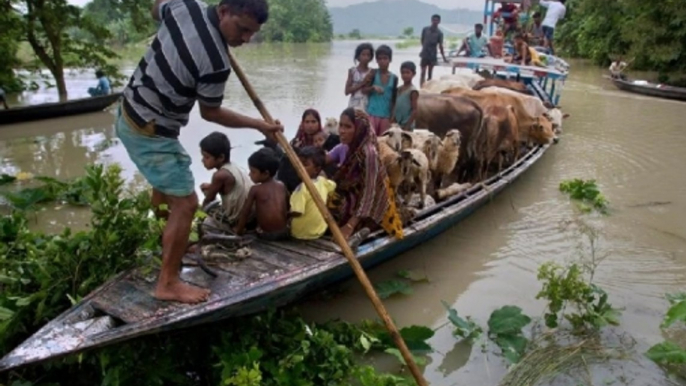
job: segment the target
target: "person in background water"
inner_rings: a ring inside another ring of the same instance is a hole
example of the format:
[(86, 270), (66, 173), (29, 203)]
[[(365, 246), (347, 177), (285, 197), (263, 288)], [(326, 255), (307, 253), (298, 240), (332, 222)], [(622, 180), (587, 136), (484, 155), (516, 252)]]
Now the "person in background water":
[(335, 192), (327, 204), (340, 227), (344, 237), (348, 239), (359, 230), (366, 229), (365, 234), (380, 227), (397, 239), (403, 239), (403, 228), (401, 219), (397, 210), (394, 191), (390, 186), (386, 170), (379, 157), (377, 139), (370, 127), (368, 115), (360, 109), (346, 108), (340, 118), (339, 131), (341, 142), (349, 147), (345, 160), (333, 179), (337, 184)]
[(376, 59), (379, 68), (374, 73), (371, 89), (369, 91), (369, 101), (367, 111), (373, 131), (379, 136), (386, 132), (390, 126), (390, 120), (396, 99), (398, 79), (396, 75), (389, 71), (388, 68), (392, 59), (392, 49), (386, 45), (380, 45), (376, 51)]
[(287, 201), (288, 193), (284, 184), (274, 178), (279, 165), (278, 158), (272, 149), (264, 147), (251, 155), (248, 159), (248, 164), (250, 168), (250, 178), (256, 184), (251, 187), (248, 196), (239, 216), (238, 224), (234, 230), (236, 234), (240, 235), (244, 234), (246, 225), (254, 208), (257, 222), (257, 236), (261, 239), (271, 241), (285, 240), (289, 236), (287, 216)]
[(227, 82), (231, 70), (226, 46), (237, 47), (248, 42), (267, 20), (269, 15), (267, 0), (222, 0), (215, 6), (209, 6), (198, 0), (154, 0), (151, 12), (154, 19), (162, 24), (124, 90), (122, 101), (116, 116), (115, 128), (119, 139), (137, 168), (152, 187), (152, 206), (158, 208), (164, 203), (169, 209), (169, 218), (164, 229), (162, 245), (162, 266), (154, 294), (157, 299), (187, 303), (206, 302), (210, 291), (181, 281), (179, 276), (182, 258), (187, 249), (193, 217), (198, 206), (198, 198), (195, 192), (195, 182), (190, 168), (191, 158), (178, 140), (180, 128), (188, 124), (190, 111), (198, 100), (200, 116), (205, 120), (226, 127), (255, 129), (270, 137), (276, 132), (284, 130), (278, 121), (272, 124), (221, 107)]
[[(307, 240), (319, 239), (326, 231), (328, 227), (326, 222), (316, 205), (309, 191), (305, 185), (301, 183), (292, 194), (290, 198), (291, 235), (296, 239)], [(322, 148), (311, 146), (301, 148), (298, 155), (302, 163), (318, 193), (322, 201), (326, 203), (329, 196), (335, 191), (336, 183), (320, 175), (325, 164), (326, 154)]]
[(553, 42), (554, 32), (557, 22), (561, 19), (563, 19), (566, 13), (565, 0), (540, 0), (540, 5), (547, 8), (545, 16), (542, 23), (543, 33), (544, 33), (546, 45), (549, 49), (551, 54), (555, 56), (555, 52)]
[[(420, 53), (420, 66), (421, 70), (420, 81), (420, 87), (424, 85), (425, 80), (431, 80), (434, 66), (438, 64), (437, 57), (437, 45), (440, 50), (441, 55), (446, 64), (448, 61), (444, 53), (443, 42), (444, 39), (442, 31), (438, 27), (441, 21), (441, 16), (436, 14), (431, 17), (431, 25), (423, 28), (421, 38), (422, 49)], [(428, 71), (428, 78), (427, 75), (427, 69)]]
[(543, 46), (545, 43), (545, 35), (543, 31), (542, 21), (540, 12), (535, 12), (532, 16), (533, 22), (527, 29), (528, 40), (531, 46)]
[(92, 96), (110, 95), (111, 91), (110, 82), (108, 78), (107, 78), (102, 70), (96, 70), (96, 77), (98, 80), (98, 85), (94, 88), (92, 87), (88, 89), (88, 93)]
[(369, 64), (374, 58), (374, 47), (369, 43), (362, 43), (356, 47), (354, 59), (357, 63), (357, 65), (349, 69), (345, 87), (345, 96), (350, 95), (348, 107), (358, 108), (363, 110), (367, 109), (368, 100), (369, 76), (372, 70), (369, 68)]
[(416, 65), (410, 61), (402, 62), (400, 69), (403, 85), (398, 88), (397, 95), (397, 99), (394, 110), (392, 121), (398, 124), (403, 130), (410, 131), (414, 130), (419, 92), (412, 82), (416, 72)]
[(621, 56), (619, 56), (616, 60), (612, 62), (609, 68), (610, 73), (612, 78), (618, 78), (624, 80), (628, 78), (622, 73), (624, 70), (628, 65), (627, 63), (623, 61)]
[(466, 56), (476, 58), (485, 56), (484, 49), (486, 47), (488, 56), (493, 56), (492, 49), (490, 45), (489, 41), (483, 33), (483, 24), (477, 23), (474, 27), (474, 32), (470, 34), (465, 38), (461, 47), (458, 51), (458, 56), (461, 51), (466, 51)]
[(217, 194), (221, 195), (221, 211), (214, 218), (230, 227), (236, 226), (240, 212), (244, 205), (249, 191), (253, 184), (245, 171), (236, 164), (230, 162), (231, 145), (227, 136), (223, 133), (213, 132), (200, 141), (200, 146), (203, 166), (208, 170), (216, 169), (210, 183), (203, 183), (200, 187), (205, 196), (201, 207), (205, 208), (216, 199)]
[(6, 101), (6, 94), (4, 90), (5, 89), (0, 88), (0, 100), (5, 110), (9, 109), (9, 108)]

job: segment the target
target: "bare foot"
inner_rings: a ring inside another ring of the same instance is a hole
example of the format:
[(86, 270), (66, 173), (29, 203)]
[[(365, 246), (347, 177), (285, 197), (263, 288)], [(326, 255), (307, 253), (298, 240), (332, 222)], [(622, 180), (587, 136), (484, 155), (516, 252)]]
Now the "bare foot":
[(158, 283), (154, 297), (160, 300), (175, 301), (183, 303), (195, 304), (207, 301), (210, 291), (206, 289), (186, 284), (179, 280), (165, 285)]

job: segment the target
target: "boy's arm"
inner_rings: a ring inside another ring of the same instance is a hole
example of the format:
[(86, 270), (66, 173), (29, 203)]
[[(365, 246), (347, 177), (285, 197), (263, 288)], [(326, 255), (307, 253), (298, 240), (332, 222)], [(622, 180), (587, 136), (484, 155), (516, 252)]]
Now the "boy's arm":
[(392, 95), (391, 102), (391, 108), (390, 110), (391, 114), (391, 118), (394, 111), (398, 90), (398, 77), (394, 75), (393, 78), (394, 78)]
[(230, 191), (235, 184), (235, 178), (229, 172), (219, 170), (213, 174), (212, 179), (210, 183), (205, 185), (203, 191), (205, 195), (202, 205), (203, 208), (216, 199), (217, 194), (225, 188)]
[(254, 204), (256, 192), (258, 186), (253, 186), (250, 190), (248, 196), (239, 216), (238, 222), (234, 230), (236, 234), (241, 235), (245, 232), (245, 227), (249, 216)]
[(409, 118), (406, 124), (406, 129), (410, 129), (415, 120), (417, 111), (418, 98), (419, 94), (417, 90), (413, 90), (410, 97), (411, 99), (411, 108), (412, 110)]

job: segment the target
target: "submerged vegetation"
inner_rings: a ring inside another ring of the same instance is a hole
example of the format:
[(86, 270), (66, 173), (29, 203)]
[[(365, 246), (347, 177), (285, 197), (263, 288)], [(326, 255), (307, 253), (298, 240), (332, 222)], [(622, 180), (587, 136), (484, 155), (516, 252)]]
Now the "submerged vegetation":
[[(403, 372), (404, 360), (381, 323), (369, 320), (356, 324), (341, 321), (332, 321), (321, 324), (307, 322), (292, 308), (207, 325), (201, 328), (152, 336), (14, 371), (0, 376), (0, 386), (106, 385), (233, 385), (238, 386), (325, 385), (401, 386), (415, 384)], [(148, 193), (127, 191), (118, 167), (88, 166), (85, 176), (69, 183), (42, 177), (0, 176), (7, 213), (0, 220), (0, 352), (6, 353), (50, 320), (117, 273), (133, 266), (158, 264), (159, 242), (162, 223), (152, 217)], [(537, 298), (546, 301), (543, 317), (529, 317), (517, 305), (505, 305), (493, 311), (485, 324), (463, 315), (443, 301), (456, 342), (463, 341), (487, 355), (497, 355), (509, 369), (499, 385), (536, 385), (565, 376), (577, 376), (584, 369), (626, 357), (632, 347), (606, 339), (605, 328), (619, 324), (621, 312), (612, 306), (606, 293), (593, 282), (595, 270), (604, 257), (597, 249), (600, 233), (589, 225), (577, 227), (588, 247), (578, 261), (564, 265), (553, 262), (545, 263), (538, 268), (538, 279), (541, 285)], [(61, 234), (49, 235), (30, 230), (28, 216), (46, 202), (54, 202), (91, 207), (92, 216), (89, 228), (81, 233), (65, 229)], [(435, 331), (425, 326), (403, 327), (400, 332), (420, 367), (427, 364), (426, 354), (434, 352), (429, 342)], [(425, 273), (406, 270), (397, 272), (397, 278), (376, 285), (381, 297), (412, 293), (412, 287), (430, 281)], [(686, 350), (676, 342), (669, 340), (652, 347), (645, 355), (669, 369), (681, 369), (686, 363)], [(662, 327), (686, 321), (686, 295), (675, 295)], [(397, 358), (396, 373), (382, 373), (373, 366), (373, 360), (384, 355)], [(601, 193), (582, 181), (570, 185), (597, 198)], [(33, 184), (41, 184), (9, 193), (14, 184)]]

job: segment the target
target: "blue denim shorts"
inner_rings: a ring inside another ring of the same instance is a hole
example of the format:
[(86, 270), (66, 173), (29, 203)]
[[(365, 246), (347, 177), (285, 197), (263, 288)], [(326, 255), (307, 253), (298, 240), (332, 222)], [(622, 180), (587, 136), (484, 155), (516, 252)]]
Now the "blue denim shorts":
[(194, 187), (195, 183), (190, 167), (191, 163), (191, 158), (178, 140), (159, 136), (149, 136), (132, 126), (124, 116), (120, 105), (117, 112), (115, 126), (117, 135), (126, 149), (131, 159), (141, 173), (154, 189), (166, 195), (180, 197), (184, 197), (190, 195), (195, 191)]
[(542, 31), (546, 39), (550, 42), (554, 41), (553, 40), (554, 32), (554, 28), (553, 28), (546, 26), (542, 26)]

